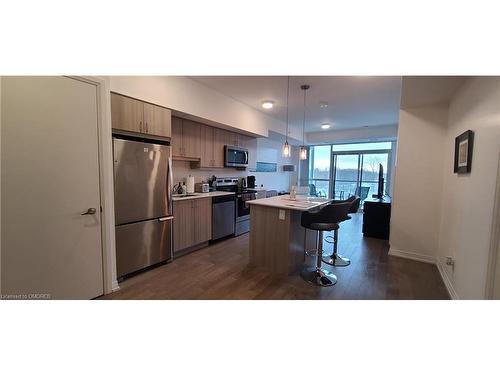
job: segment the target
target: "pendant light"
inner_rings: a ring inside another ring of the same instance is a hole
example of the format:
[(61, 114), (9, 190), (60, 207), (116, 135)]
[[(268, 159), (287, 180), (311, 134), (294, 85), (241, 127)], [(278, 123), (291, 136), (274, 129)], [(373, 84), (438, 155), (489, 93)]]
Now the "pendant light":
[(285, 142), (283, 146), (282, 153), (283, 157), (287, 157), (286, 158), (290, 157), (291, 153), (290, 144), (289, 146), (288, 139), (288, 134), (289, 128), (288, 119), (288, 115), (289, 107), (288, 109), (289, 99), (289, 88), (290, 78), (288, 75), (287, 84), (287, 98), (286, 105), (287, 103), (286, 122), (286, 129)]
[(306, 91), (311, 87), (308, 85), (302, 85), (301, 88), (304, 92), (304, 100), (303, 111), (304, 111), (303, 115), (303, 119), (302, 140), (302, 144), (300, 148), (299, 154), (300, 160), (306, 160), (307, 158), (307, 148), (305, 145), (304, 136), (305, 138), (305, 128), (306, 108)]

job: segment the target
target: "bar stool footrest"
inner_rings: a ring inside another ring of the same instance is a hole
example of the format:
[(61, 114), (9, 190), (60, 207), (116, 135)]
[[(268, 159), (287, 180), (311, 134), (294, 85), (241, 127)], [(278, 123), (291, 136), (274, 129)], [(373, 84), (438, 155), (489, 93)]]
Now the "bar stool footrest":
[(351, 262), (350, 259), (334, 253), (334, 254), (322, 257), (322, 262), (332, 266), (338, 267), (342, 267), (349, 266)]

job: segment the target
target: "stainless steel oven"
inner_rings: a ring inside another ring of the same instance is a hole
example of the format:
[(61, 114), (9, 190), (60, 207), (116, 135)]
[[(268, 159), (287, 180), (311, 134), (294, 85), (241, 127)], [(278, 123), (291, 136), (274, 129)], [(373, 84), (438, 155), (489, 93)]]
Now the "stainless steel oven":
[(243, 148), (229, 145), (224, 145), (225, 165), (227, 167), (231, 167), (246, 168), (248, 165), (248, 149)]

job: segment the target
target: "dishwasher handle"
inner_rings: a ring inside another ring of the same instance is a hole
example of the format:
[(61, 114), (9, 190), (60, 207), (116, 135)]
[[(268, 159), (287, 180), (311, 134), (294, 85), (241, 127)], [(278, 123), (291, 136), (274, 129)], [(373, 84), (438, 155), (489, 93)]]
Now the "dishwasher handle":
[(214, 197), (212, 199), (212, 204), (216, 204), (221, 203), (235, 201), (235, 195), (224, 195), (226, 196), (222, 196)]

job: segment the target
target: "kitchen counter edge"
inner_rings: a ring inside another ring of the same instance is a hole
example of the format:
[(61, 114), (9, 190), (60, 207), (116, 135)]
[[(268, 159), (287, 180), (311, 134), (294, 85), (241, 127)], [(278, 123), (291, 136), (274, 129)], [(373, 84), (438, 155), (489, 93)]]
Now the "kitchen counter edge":
[(234, 192), (214, 191), (215, 192), (203, 193), (194, 193), (197, 195), (185, 196), (173, 196), (172, 199), (174, 202), (177, 201), (181, 201), (193, 199), (199, 199), (216, 197), (220, 196), (235, 195), (235, 193)]

